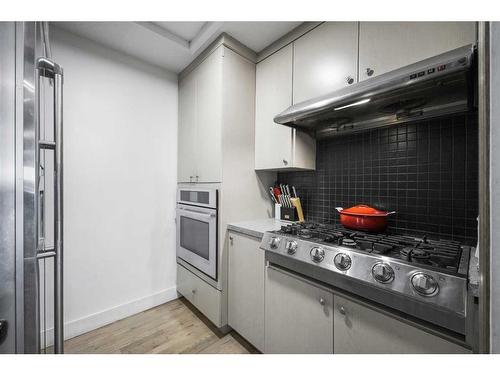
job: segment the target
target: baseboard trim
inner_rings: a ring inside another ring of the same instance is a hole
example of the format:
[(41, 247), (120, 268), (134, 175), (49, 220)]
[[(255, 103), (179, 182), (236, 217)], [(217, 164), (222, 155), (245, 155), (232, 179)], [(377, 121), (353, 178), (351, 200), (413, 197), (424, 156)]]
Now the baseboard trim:
[[(72, 338), (114, 322), (178, 298), (179, 296), (176, 290), (176, 286), (174, 286), (151, 295), (141, 298), (92, 314), (64, 323), (64, 332), (65, 340)], [(53, 343), (53, 327), (46, 330), (47, 336), (47, 341), (46, 346), (51, 346)], [(42, 338), (44, 332), (42, 330)]]

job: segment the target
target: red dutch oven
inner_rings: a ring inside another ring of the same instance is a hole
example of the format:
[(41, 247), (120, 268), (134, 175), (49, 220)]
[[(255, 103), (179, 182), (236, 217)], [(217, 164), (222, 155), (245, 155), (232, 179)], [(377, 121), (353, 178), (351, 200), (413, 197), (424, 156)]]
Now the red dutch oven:
[(395, 211), (388, 212), (376, 209), (367, 205), (357, 205), (347, 209), (340, 207), (335, 208), (340, 214), (340, 221), (343, 226), (349, 229), (372, 232), (383, 232), (387, 227), (387, 219), (388, 215), (394, 214)]

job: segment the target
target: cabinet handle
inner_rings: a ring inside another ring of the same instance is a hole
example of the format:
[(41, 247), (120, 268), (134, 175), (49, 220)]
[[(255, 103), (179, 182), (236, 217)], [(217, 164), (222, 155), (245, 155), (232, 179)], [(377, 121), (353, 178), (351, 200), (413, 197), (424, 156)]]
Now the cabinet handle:
[(354, 83), (354, 79), (350, 76), (349, 75), (346, 79), (347, 83), (350, 85)]
[(319, 301), (320, 305), (323, 306), (325, 305), (325, 299), (324, 298), (320, 298)]
[(367, 68), (366, 71), (367, 76), (372, 76), (374, 74), (374, 70), (370, 68)]
[(194, 289), (191, 291), (193, 295), (194, 294), (196, 293), (196, 289)]
[(196, 177), (196, 182), (198, 182), (199, 178), (199, 176), (198, 175), (194, 176)]
[(339, 312), (343, 315), (346, 315), (346, 312), (344, 306), (340, 306), (339, 308)]
[(233, 245), (233, 238), (234, 237), (230, 236), (229, 235), (230, 245)]
[(288, 165), (288, 161), (285, 159), (283, 159), (283, 163), (284, 165)]
[(190, 176), (190, 183), (192, 183), (192, 180), (193, 176)]

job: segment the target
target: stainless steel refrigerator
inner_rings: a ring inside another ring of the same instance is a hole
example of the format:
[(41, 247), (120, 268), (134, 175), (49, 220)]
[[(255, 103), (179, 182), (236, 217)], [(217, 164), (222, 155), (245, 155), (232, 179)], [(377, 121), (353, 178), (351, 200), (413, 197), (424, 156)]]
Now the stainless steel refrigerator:
[(48, 352), (63, 353), (63, 190), (62, 97), (63, 69), (52, 60), (50, 45), (48, 25), (42, 22), (0, 22), (0, 353), (35, 353)]

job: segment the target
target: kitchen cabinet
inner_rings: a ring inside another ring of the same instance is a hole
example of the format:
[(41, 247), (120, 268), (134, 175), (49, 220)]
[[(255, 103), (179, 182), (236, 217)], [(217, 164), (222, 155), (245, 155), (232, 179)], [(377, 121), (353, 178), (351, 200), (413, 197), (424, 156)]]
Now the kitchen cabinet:
[(220, 46), (214, 51), (192, 71), (179, 82), (179, 105), (178, 158), (178, 182), (220, 182), (222, 178), (222, 153), (221, 148), (222, 130), (222, 104), (224, 47)]
[(397, 353), (419, 353), (423, 354), (444, 353), (470, 353), (470, 351), (463, 347), (431, 334), (408, 324), (335, 294), (333, 315), (334, 323), (334, 352), (338, 354), (347, 354), (351, 353), (362, 354)]
[(196, 139), (196, 111), (194, 111), (196, 99), (196, 85), (195, 74), (187, 76), (184, 80), (179, 82), (179, 109), (178, 146), (178, 182), (191, 182), (196, 174), (196, 149), (195, 145)]
[(220, 182), (222, 179), (222, 152), (221, 148), (222, 134), (222, 103), (224, 48), (220, 46), (199, 66), (196, 73), (197, 77), (196, 114), (197, 119), (196, 144), (196, 170), (197, 182)]
[(293, 104), (327, 94), (357, 82), (358, 38), (358, 22), (325, 22), (294, 42), (293, 73)]
[[(253, 141), (255, 137), (255, 53), (226, 34), (222, 34), (179, 74), (179, 141), (178, 145), (179, 161), (178, 182), (183, 183), (217, 182), (214, 186), (218, 191), (217, 245), (217, 280), (214, 279), (178, 257), (177, 290), (189, 300), (219, 328), (225, 331), (228, 326), (228, 290), (240, 290), (242, 295), (257, 299), (259, 294), (252, 294), (254, 285), (243, 285), (246, 278), (253, 279), (250, 270), (243, 269), (243, 279), (233, 273), (231, 279), (233, 287), (228, 288), (229, 268), (228, 223), (267, 217), (272, 210), (272, 203), (269, 198), (268, 187), (275, 182), (275, 173), (255, 173), (255, 149)], [(241, 331), (256, 346), (262, 349), (263, 328), (244, 316), (244, 312), (235, 307), (231, 310), (235, 329)], [(236, 251), (232, 259), (235, 269), (243, 267), (237, 260), (249, 254)], [(245, 300), (233, 295), (232, 300), (246, 304)], [(263, 264), (259, 283), (264, 284)], [(251, 246), (244, 240), (241, 247), (247, 249)], [(259, 255), (258, 245), (251, 251)], [(254, 307), (254, 312), (259, 310), (257, 306), (245, 305)], [(263, 311), (259, 319), (263, 322)]]
[(314, 139), (306, 134), (286, 126), (274, 123), (274, 117), (292, 105), (293, 45), (291, 43), (256, 65), (256, 97), (255, 120), (255, 170), (305, 169), (315, 169), (315, 150), (316, 144)]
[(188, 270), (181, 265), (177, 263), (177, 291), (181, 294), (192, 304), (198, 309), (219, 328), (221, 325), (222, 314), (221, 307), (221, 292), (204, 281), (199, 277)]
[(442, 53), (465, 45), (475, 43), (476, 39), (476, 22), (360, 22), (359, 31), (359, 80), (361, 81)]
[(242, 336), (259, 350), (264, 352), (264, 289), (265, 267), (264, 251), (259, 248), (260, 244), (259, 240), (255, 238), (233, 232), (229, 232), (228, 291), (228, 324)]
[(266, 269), (265, 300), (265, 353), (333, 353), (333, 293), (317, 285), (270, 265)]

